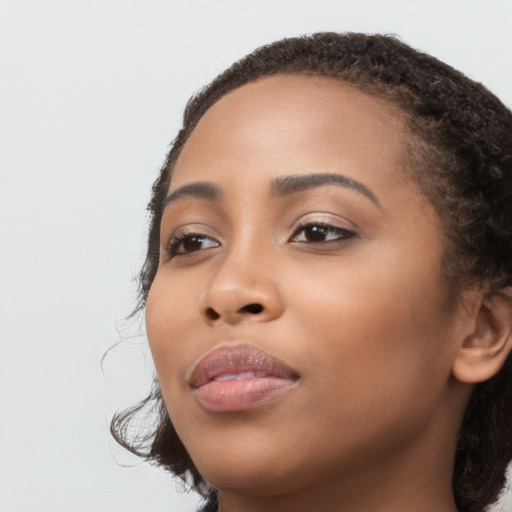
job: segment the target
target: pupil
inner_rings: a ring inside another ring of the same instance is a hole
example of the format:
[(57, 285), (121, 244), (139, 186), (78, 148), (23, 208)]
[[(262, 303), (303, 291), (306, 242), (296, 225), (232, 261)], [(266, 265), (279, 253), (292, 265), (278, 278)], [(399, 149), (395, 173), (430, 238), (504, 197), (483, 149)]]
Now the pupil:
[(305, 235), (306, 233), (306, 238), (310, 241), (324, 241), (326, 236), (326, 230), (324, 227), (320, 226), (311, 226), (306, 228)]
[(183, 248), (186, 252), (190, 252), (195, 251), (200, 249), (202, 244), (202, 238), (195, 236), (194, 237), (190, 237), (184, 240), (183, 243)]

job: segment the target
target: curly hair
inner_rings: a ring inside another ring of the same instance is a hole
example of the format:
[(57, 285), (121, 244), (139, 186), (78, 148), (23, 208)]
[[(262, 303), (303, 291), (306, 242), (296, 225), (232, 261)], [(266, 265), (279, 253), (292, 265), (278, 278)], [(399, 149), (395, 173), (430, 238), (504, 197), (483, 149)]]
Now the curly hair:
[[(174, 166), (186, 141), (205, 112), (218, 100), (231, 91), (248, 83), (276, 74), (296, 74), (328, 77), (349, 83), (396, 106), (404, 116), (411, 135), (407, 155), (412, 175), (435, 208), (444, 227), (445, 243), (443, 267), (446, 278), (458, 289), (471, 283), (484, 282), (494, 291), (512, 284), (512, 113), (482, 85), (429, 55), (415, 50), (393, 36), (350, 33), (318, 33), (313, 35), (285, 39), (259, 48), (230, 67), (189, 101), (184, 114), (183, 125), (152, 188), (152, 195), (148, 208), (151, 214), (147, 256), (139, 277), (139, 300), (135, 313), (144, 309), (147, 296), (158, 267), (159, 251), (159, 233), (163, 202), (167, 194)], [(498, 498), (506, 480), (506, 469), (512, 458), (512, 360), (510, 356), (501, 371), (493, 378), (476, 386), (462, 420), (455, 457), (452, 487), (459, 512), (481, 512)], [(135, 407), (116, 414), (112, 420), (111, 431), (115, 439), (128, 450), (165, 468), (186, 481), (207, 500), (204, 510), (216, 510), (216, 493), (202, 478), (176, 433), (166, 409), (156, 380), (150, 395)], [(130, 424), (149, 408), (158, 411), (158, 422), (141, 435), (130, 436)]]

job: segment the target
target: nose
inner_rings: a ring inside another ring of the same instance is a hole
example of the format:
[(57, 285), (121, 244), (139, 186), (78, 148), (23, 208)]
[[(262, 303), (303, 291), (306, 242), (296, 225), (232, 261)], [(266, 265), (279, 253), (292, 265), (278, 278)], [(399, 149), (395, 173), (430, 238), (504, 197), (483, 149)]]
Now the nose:
[(267, 262), (259, 261), (259, 264), (255, 265), (245, 257), (239, 258), (228, 257), (219, 266), (200, 298), (199, 305), (200, 313), (204, 321), (210, 325), (216, 325), (222, 323), (234, 325), (244, 322), (268, 322), (277, 318), (283, 313), (284, 306), (271, 265)]

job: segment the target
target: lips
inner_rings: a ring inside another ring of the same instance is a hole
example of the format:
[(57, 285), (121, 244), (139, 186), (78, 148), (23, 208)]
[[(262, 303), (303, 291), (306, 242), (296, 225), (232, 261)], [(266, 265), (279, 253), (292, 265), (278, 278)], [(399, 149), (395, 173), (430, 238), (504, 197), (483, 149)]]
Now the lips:
[(198, 364), (194, 369), (188, 381), (190, 386), (195, 390), (198, 402), (205, 409), (212, 412), (233, 412), (253, 408), (292, 388), (298, 379), (298, 374), (282, 361), (257, 348), (247, 345), (219, 347), (208, 353)]

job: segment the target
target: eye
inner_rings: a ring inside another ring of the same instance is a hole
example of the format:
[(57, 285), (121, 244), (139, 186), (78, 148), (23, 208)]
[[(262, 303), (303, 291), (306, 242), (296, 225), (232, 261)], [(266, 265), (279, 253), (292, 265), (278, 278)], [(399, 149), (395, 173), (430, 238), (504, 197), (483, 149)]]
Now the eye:
[(169, 258), (173, 258), (177, 256), (181, 256), (202, 251), (211, 248), (219, 247), (220, 243), (214, 239), (200, 233), (186, 233), (171, 238), (169, 242), (167, 251)]
[(355, 236), (354, 232), (343, 228), (323, 223), (315, 222), (317, 223), (312, 222), (299, 226), (292, 236), (291, 241), (293, 242), (308, 243), (325, 243), (341, 241), (351, 238)]

